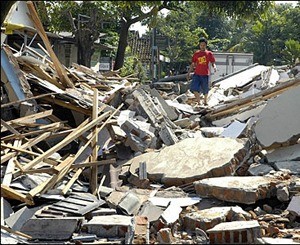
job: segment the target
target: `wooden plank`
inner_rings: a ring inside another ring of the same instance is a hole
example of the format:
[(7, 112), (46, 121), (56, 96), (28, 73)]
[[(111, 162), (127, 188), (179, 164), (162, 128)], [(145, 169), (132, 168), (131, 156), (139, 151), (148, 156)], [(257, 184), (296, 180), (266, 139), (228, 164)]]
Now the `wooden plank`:
[(32, 239), (32, 237), (26, 234), (19, 231), (16, 231), (12, 229), (1, 224), (1, 229), (3, 229), (10, 233), (20, 236), (24, 237), (28, 239)]
[(12, 133), (18, 138), (24, 138), (24, 136), (23, 136), (16, 130), (10, 125), (3, 120), (1, 118), (1, 125), (2, 125), (8, 130)]
[(40, 100), (56, 104), (69, 109), (72, 110), (76, 111), (85, 115), (91, 116), (92, 113), (91, 110), (80, 107), (70, 103), (67, 103), (66, 101), (55, 98), (51, 98), (45, 97)]
[(42, 94), (35, 96), (31, 97), (21, 100), (11, 102), (3, 104), (1, 104), (1, 108), (5, 108), (10, 106), (17, 105), (21, 103), (29, 100), (38, 99), (44, 97), (53, 95), (58, 94), (60, 93), (52, 92), (52, 93)]
[(30, 13), (29, 17), (33, 22), (38, 33), (43, 41), (46, 48), (51, 58), (56, 69), (56, 71), (61, 81), (66, 87), (75, 88), (74, 84), (72, 82), (68, 77), (67, 74), (62, 65), (59, 61), (57, 57), (52, 48), (47, 35), (40, 20), (33, 3), (32, 1), (27, 1), (26, 3)]
[[(56, 145), (49, 149), (43, 154), (39, 156), (25, 166), (24, 165), (24, 170), (28, 170), (39, 163), (43, 160), (59, 150), (77, 138), (84, 133), (92, 128), (108, 116), (111, 112), (112, 111), (108, 111), (101, 115), (97, 118), (81, 128), (81, 126), (79, 125), (76, 130), (75, 130), (71, 133), (64, 139)], [(103, 107), (102, 111), (104, 109)]]
[[(96, 195), (97, 191), (98, 177), (98, 166), (96, 165), (91, 167), (90, 187), (91, 191), (92, 194)], [(98, 148), (97, 144), (98, 140), (98, 133), (97, 126), (95, 126), (94, 133), (95, 136), (93, 140), (92, 141), (92, 161), (96, 161), (98, 156)], [(94, 94), (93, 101), (93, 107), (92, 118), (95, 119), (97, 118), (98, 114), (98, 108), (99, 104), (98, 95), (98, 91), (95, 87), (93, 90)]]
[(116, 163), (116, 159), (114, 158), (110, 159), (102, 160), (101, 161), (89, 162), (79, 164), (75, 164), (71, 166), (71, 169), (74, 169), (86, 167), (90, 167), (96, 165), (101, 165), (112, 164)]
[[(46, 110), (48, 111), (41, 112), (34, 114), (29, 115), (24, 117), (19, 118), (8, 121), (6, 123), (10, 125), (12, 124), (16, 124), (24, 122), (30, 123), (34, 123), (36, 120), (44, 118), (50, 116), (52, 114), (53, 110), (52, 109), (50, 110)], [(1, 128), (1, 132), (3, 132), (2, 130)]]
[(61, 193), (63, 195), (65, 195), (68, 191), (78, 178), (83, 171), (84, 170), (84, 166), (83, 168), (79, 168), (69, 181), (62, 190)]
[(256, 94), (247, 97), (242, 99), (239, 99), (235, 101), (220, 108), (216, 109), (209, 113), (204, 116), (212, 120), (213, 119), (226, 115), (235, 111), (241, 108), (249, 106), (259, 101), (262, 101), (273, 97), (293, 87), (298, 86), (300, 85), (300, 79), (296, 79), (294, 80), (289, 82), (283, 83), (275, 87), (273, 87), (269, 89), (264, 90)]
[(22, 194), (11, 188), (5, 185), (1, 184), (1, 196), (5, 197), (5, 198), (17, 200), (25, 203), (29, 205), (34, 205), (34, 204), (33, 200), (29, 199), (23, 194)]

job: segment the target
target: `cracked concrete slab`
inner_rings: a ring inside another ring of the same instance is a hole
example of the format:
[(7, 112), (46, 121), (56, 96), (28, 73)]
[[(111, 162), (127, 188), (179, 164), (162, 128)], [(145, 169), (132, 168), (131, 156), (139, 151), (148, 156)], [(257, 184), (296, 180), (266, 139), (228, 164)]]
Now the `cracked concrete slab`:
[(249, 204), (254, 204), (257, 200), (271, 197), (274, 187), (273, 182), (277, 182), (276, 179), (268, 176), (227, 176), (225, 177), (209, 178), (201, 180), (194, 182), (194, 186), (197, 194), (201, 197), (203, 196), (214, 197), (218, 199), (230, 202)]
[(236, 156), (245, 150), (246, 142), (240, 139), (224, 138), (207, 138), (197, 137), (195, 138), (188, 138), (181, 141), (174, 145), (165, 147), (159, 152), (151, 152), (140, 155), (128, 161), (127, 164), (131, 165), (129, 169), (132, 175), (135, 175), (140, 162), (146, 162), (147, 166), (147, 172), (149, 180), (156, 182), (160, 182), (168, 186), (177, 186), (182, 184), (191, 183), (194, 181), (206, 178), (230, 175), (236, 170)]
[(265, 107), (258, 116), (258, 120), (254, 126), (254, 129), (257, 139), (263, 147), (271, 147), (288, 141), (294, 138), (298, 138), (300, 135), (300, 129), (299, 125), (300, 119), (300, 113), (295, 113), (300, 107), (300, 99), (296, 99), (300, 97), (300, 85), (284, 92), (276, 97), (272, 99), (270, 99)]

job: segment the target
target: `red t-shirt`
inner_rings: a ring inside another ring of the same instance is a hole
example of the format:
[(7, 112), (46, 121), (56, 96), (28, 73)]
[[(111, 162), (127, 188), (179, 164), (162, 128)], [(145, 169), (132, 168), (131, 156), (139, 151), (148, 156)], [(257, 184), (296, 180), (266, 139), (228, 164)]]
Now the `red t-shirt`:
[(209, 75), (209, 62), (213, 63), (216, 61), (212, 52), (207, 50), (203, 51), (199, 50), (195, 52), (192, 58), (192, 62), (197, 64), (194, 72), (194, 74), (201, 75)]

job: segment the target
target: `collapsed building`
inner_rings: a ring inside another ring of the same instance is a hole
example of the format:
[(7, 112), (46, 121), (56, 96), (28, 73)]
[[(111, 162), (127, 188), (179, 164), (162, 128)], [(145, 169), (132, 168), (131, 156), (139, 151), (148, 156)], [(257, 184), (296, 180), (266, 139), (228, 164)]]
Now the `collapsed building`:
[(300, 64), (290, 67), (273, 67), (255, 64), (212, 82), (207, 107), (194, 108), (194, 96), (188, 90), (189, 83), (179, 75), (144, 85), (134, 76), (120, 77), (118, 70), (98, 73), (87, 67), (73, 63), (69, 69), (60, 63), (48, 42), (37, 16), (34, 22), (45, 45), (44, 56), (25, 46), (18, 51), (3, 43), (1, 49), (1, 239), (4, 243), (25, 244), (53, 243), (66, 244), (74, 243), (121, 244), (168, 244), (253, 243), (264, 244), (300, 242), (300, 194), (300, 112)]

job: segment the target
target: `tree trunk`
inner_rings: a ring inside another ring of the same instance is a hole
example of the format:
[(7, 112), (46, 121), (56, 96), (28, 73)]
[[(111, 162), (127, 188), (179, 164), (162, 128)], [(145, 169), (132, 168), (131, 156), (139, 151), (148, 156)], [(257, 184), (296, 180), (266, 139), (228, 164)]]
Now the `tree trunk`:
[(78, 64), (83, 65), (87, 67), (90, 67), (91, 63), (91, 58), (94, 52), (94, 41), (91, 37), (92, 34), (91, 31), (88, 29), (85, 28), (83, 29), (78, 30), (77, 45), (78, 43)]
[(122, 19), (121, 22), (121, 28), (118, 45), (118, 48), (115, 60), (114, 70), (117, 70), (123, 67), (125, 55), (126, 48), (128, 44), (127, 42), (129, 30), (130, 24), (129, 24)]

